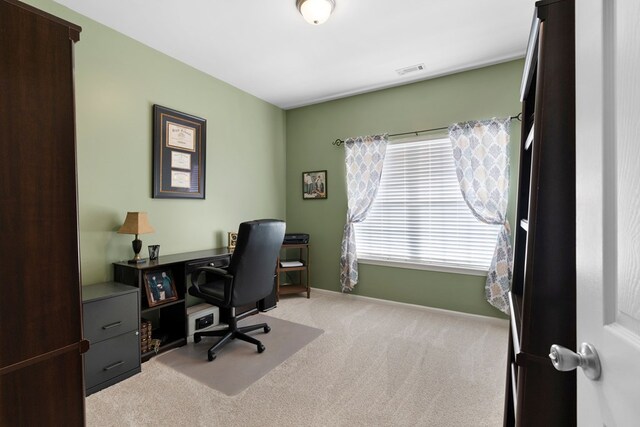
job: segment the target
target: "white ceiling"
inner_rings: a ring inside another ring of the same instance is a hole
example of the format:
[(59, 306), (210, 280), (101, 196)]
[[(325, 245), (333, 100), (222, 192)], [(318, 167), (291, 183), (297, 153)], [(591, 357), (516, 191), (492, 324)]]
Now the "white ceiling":
[[(316, 27), (306, 23), (295, 7), (294, 0), (55, 0), (75, 11), (283, 109), (288, 109), (416, 81), (517, 58), (524, 55), (534, 7), (534, 0), (337, 0), (334, 12), (325, 24)], [(399, 77), (395, 70), (418, 64), (425, 64), (425, 70)]]

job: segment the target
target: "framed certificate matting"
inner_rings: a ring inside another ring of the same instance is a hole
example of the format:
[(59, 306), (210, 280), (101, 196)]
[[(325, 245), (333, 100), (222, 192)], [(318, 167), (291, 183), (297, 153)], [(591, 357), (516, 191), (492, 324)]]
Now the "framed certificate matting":
[(206, 120), (198, 117), (157, 105), (153, 105), (153, 198), (186, 198), (205, 199)]

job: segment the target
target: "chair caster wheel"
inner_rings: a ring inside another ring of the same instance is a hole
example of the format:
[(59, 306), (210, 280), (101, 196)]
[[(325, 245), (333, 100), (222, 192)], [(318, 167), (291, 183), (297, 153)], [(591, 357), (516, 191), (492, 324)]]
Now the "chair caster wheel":
[(271, 329), (268, 325), (264, 327), (264, 333), (268, 333), (272, 330)]
[(215, 353), (209, 352), (208, 353), (208, 359), (209, 361), (213, 361), (216, 357)]
[(194, 335), (194, 343), (199, 343), (201, 340), (201, 336), (197, 335)]
[(259, 344), (257, 347), (258, 353), (261, 353), (265, 351), (265, 346), (263, 344)]

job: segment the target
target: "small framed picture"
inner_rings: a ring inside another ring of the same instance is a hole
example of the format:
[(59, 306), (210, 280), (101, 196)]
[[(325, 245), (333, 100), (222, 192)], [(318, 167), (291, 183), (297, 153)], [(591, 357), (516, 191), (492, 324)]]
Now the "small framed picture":
[(175, 283), (170, 270), (156, 270), (152, 271), (144, 272), (144, 285), (149, 308), (159, 305), (178, 299)]
[(328, 194), (327, 181), (327, 170), (317, 171), (303, 172), (302, 176), (303, 192), (303, 199), (327, 199)]

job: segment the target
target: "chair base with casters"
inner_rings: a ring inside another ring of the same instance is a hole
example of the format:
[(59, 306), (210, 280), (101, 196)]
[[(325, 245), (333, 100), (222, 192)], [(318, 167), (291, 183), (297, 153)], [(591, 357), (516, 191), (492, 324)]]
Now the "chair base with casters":
[[(246, 334), (259, 329), (263, 329), (264, 333), (269, 333), (271, 329), (266, 322), (242, 327), (238, 327), (237, 322), (247, 315), (235, 316), (235, 307), (231, 311), (231, 316), (229, 320), (229, 326), (227, 329), (201, 332), (194, 333), (194, 343), (199, 343), (203, 337), (222, 337), (208, 351), (208, 360), (213, 361), (216, 357), (216, 352), (232, 340), (237, 339), (256, 345), (258, 353), (262, 353), (266, 348), (258, 339)], [(245, 314), (253, 314), (255, 311), (251, 311)]]

